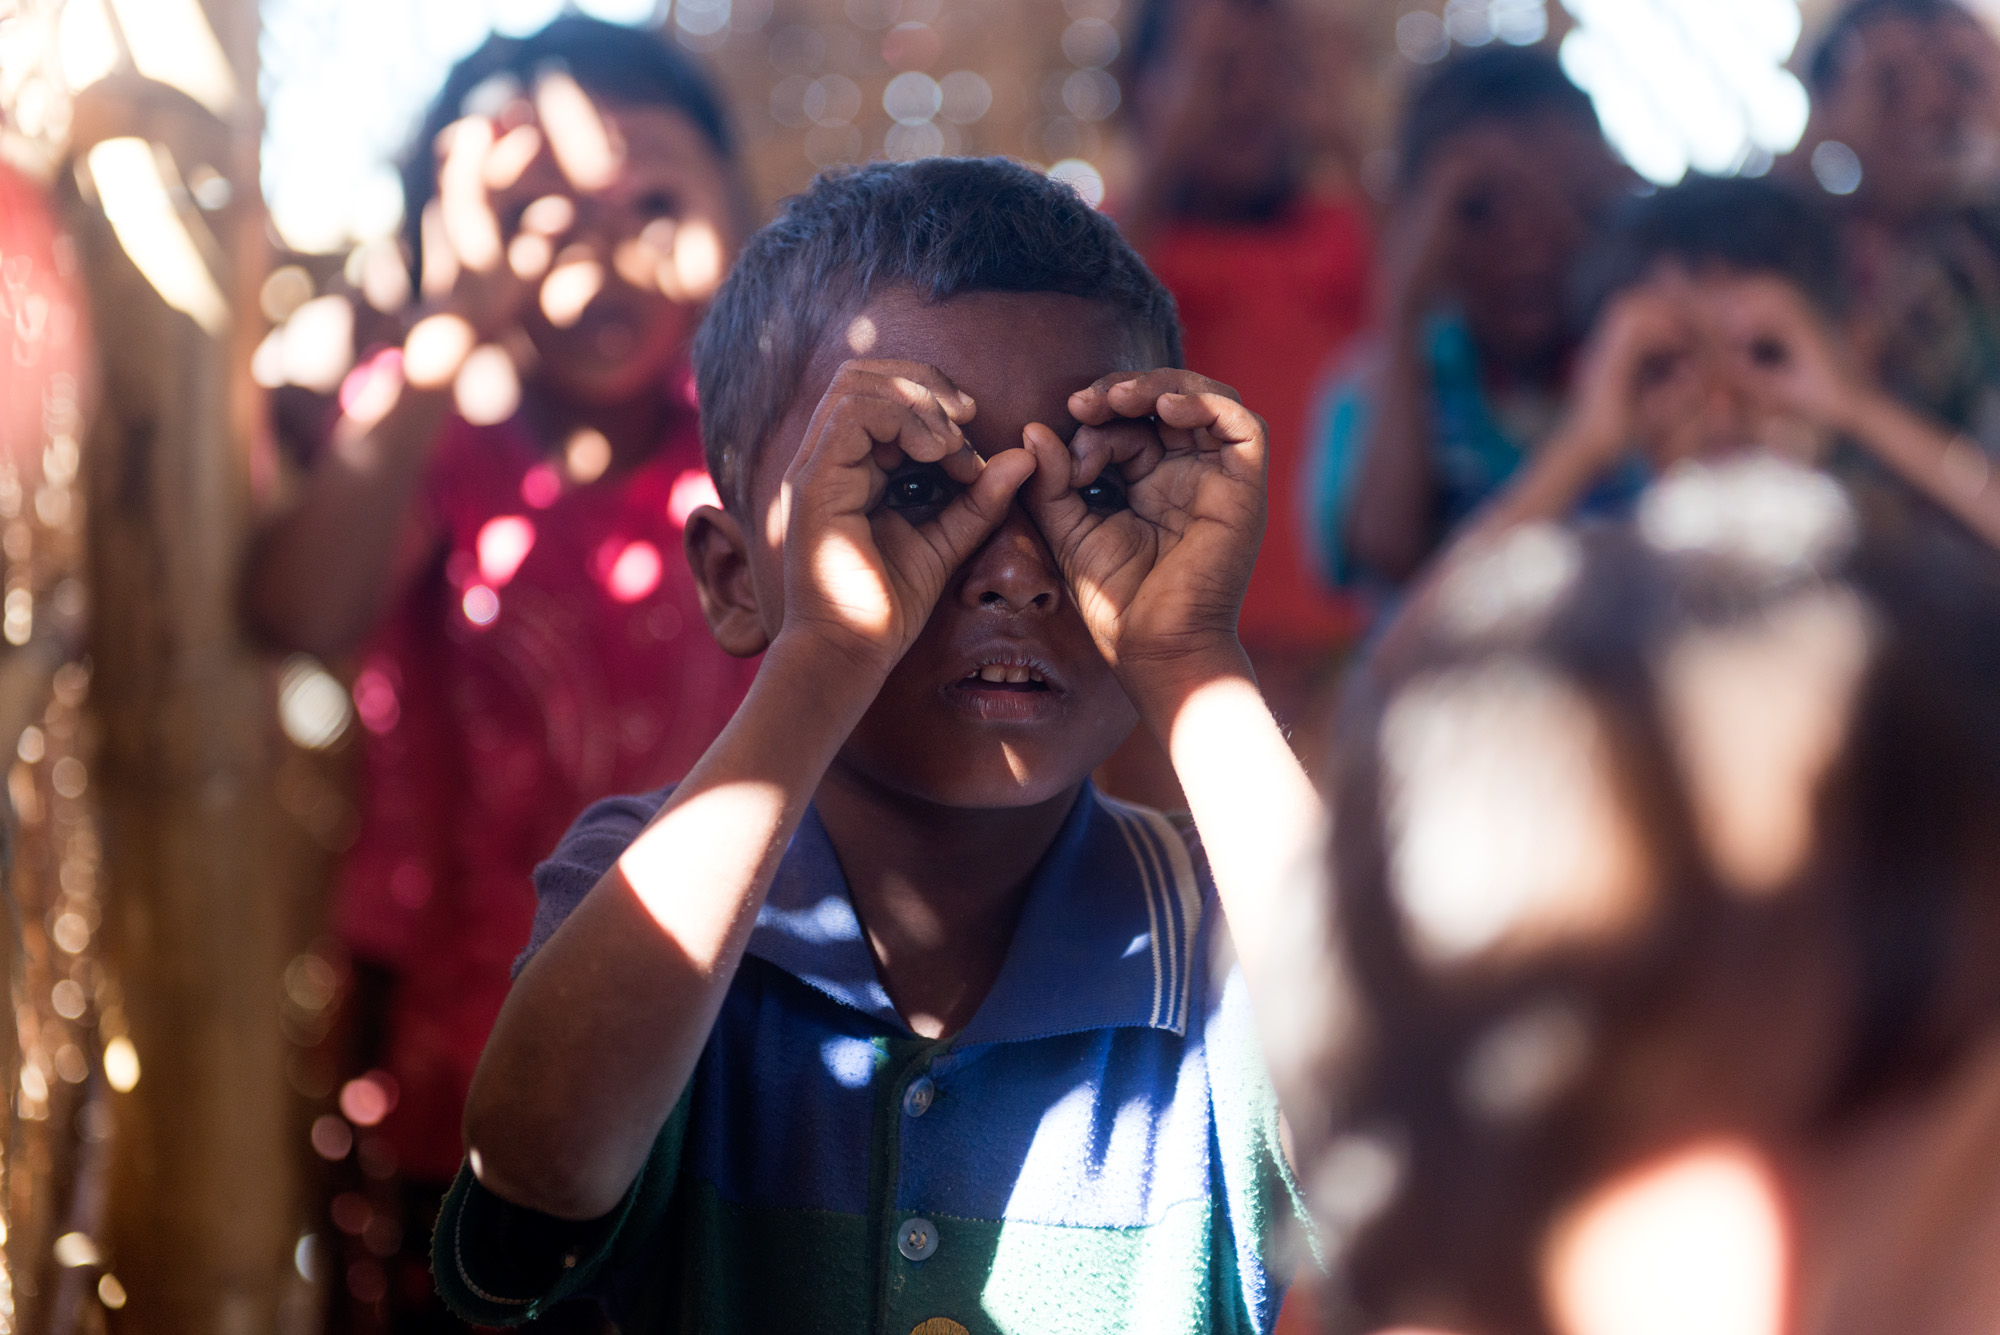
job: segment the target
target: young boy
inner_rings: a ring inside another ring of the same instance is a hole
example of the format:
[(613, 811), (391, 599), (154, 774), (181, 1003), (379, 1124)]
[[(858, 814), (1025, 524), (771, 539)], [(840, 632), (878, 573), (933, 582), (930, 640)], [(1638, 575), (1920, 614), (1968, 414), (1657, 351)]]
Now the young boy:
[(1379, 260), (1379, 331), (1373, 352), (1332, 385), (1324, 400), (1308, 497), (1320, 568), (1329, 581), (1398, 589), (1540, 448), (1557, 418), (1574, 360), (1577, 334), (1565, 303), (1570, 272), (1628, 180), (1604, 140), (1592, 103), (1547, 52), (1497, 46), (1466, 53), (1443, 65), (1412, 97), (1401, 129), (1397, 200)]
[(1864, 336), (1858, 341), (1881, 384), (1906, 404), (1967, 433), (1990, 453), (2000, 452), (2000, 169), (1994, 150), (2000, 50), (1984, 16), (1957, 0), (1852, 0), (1831, 17), (1805, 70), (1813, 115), (1799, 146), (1774, 171), (1827, 202), (1846, 243), (1847, 271)]
[[(751, 673), (699, 632), (700, 597), (678, 553), (691, 500), (707, 489), (687, 355), (706, 301), (747, 228), (747, 192), (718, 94), (701, 68), (660, 36), (572, 14), (523, 39), (494, 36), (452, 69), (417, 134), (406, 176), (410, 256), (429, 281), (402, 355), (379, 351), (357, 371), (304, 452), (311, 464), (263, 526), (246, 561), (246, 612), (271, 645), (352, 662), (359, 717), (355, 839), (340, 865), (330, 924), (355, 968), (343, 1008), (356, 1038), (342, 1077), (385, 1073), (399, 1093), (379, 1128), (364, 1139), (365, 1191), (402, 1248), (383, 1258), (378, 1225), (346, 1260), (387, 1279), (348, 1286), (366, 1308), (384, 1291), (391, 1325), (434, 1309), (423, 1243), (460, 1159), (465, 1094), (534, 911), (529, 875), (572, 819), (593, 801), (678, 778), (716, 737), (746, 690)], [(463, 363), (507, 366), (506, 348), (519, 364), (517, 401), (480, 411), (452, 388)]]
[[(1598, 292), (1598, 314), (1580, 364), (1574, 398), (1562, 426), (1472, 527), (1476, 537), (1533, 521), (1566, 518), (1614, 469), (1660, 475), (1684, 460), (1716, 461), (1755, 448), (1771, 449), (1805, 463), (1822, 461), (1873, 480), (1897, 478), (1900, 489), (1944, 510), (1987, 541), (2000, 546), (2000, 489), (1989, 485), (1987, 457), (1971, 442), (1902, 407), (1852, 364), (1837, 328), (1846, 306), (1838, 246), (1815, 208), (1777, 184), (1753, 179), (1695, 179), (1631, 205), (1583, 267)], [(1859, 452), (1828, 453), (1839, 442)]]
[[(479, 1323), (517, 1322), (580, 1290), (608, 1294), (626, 1330), (997, 1331), (1268, 1330), (1283, 1292), (1275, 1233), (1296, 1199), (1248, 1019), (1265, 966), (1268, 896), (1317, 818), (1314, 796), (1257, 694), (1233, 629), (1263, 523), (1264, 430), (1224, 387), (1177, 368), (1172, 302), (1110, 225), (1063, 186), (1006, 162), (933, 160), (822, 179), (747, 245), (696, 342), (705, 446), (725, 504), (692, 517), (687, 545), (713, 633), (728, 651), (764, 657), (742, 709), (680, 786), (593, 807), (541, 869), (534, 942), (476, 1076), (465, 1122), (469, 1155), (436, 1232), (436, 1275), (451, 1303)], [(1199, 850), (1157, 814), (1097, 797), (1086, 777), (1141, 719), (1167, 742), (1206, 842)], [(1240, 973), (1213, 964), (1225, 910), (1241, 950)]]

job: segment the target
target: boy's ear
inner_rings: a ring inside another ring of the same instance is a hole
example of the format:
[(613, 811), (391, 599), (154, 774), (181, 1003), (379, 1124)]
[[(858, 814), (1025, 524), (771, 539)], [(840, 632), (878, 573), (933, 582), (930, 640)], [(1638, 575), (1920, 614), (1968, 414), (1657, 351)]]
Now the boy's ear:
[(711, 633), (725, 652), (738, 657), (752, 657), (764, 651), (770, 644), (756, 594), (744, 532), (736, 518), (721, 508), (703, 505), (689, 515), (684, 532), (685, 549)]

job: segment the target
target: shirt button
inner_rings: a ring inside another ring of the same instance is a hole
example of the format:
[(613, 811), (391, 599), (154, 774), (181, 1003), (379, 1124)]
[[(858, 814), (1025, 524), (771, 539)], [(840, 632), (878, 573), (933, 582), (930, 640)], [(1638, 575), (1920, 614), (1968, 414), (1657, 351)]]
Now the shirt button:
[(903, 1098), (903, 1109), (907, 1115), (914, 1118), (923, 1116), (933, 1104), (936, 1096), (935, 1084), (929, 1076), (920, 1076), (909, 1084)]
[(901, 1254), (910, 1261), (920, 1262), (930, 1257), (938, 1248), (938, 1235), (936, 1227), (930, 1220), (920, 1217), (912, 1217), (904, 1222), (899, 1232), (898, 1245)]

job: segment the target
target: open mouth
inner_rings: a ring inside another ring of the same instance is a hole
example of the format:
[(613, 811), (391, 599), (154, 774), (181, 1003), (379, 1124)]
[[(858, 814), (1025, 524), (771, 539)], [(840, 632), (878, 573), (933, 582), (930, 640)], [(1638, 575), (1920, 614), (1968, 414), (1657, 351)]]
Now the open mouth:
[(1024, 661), (1001, 661), (983, 663), (973, 669), (956, 684), (959, 690), (1015, 692), (1019, 693), (1050, 692), (1053, 688), (1039, 667)]

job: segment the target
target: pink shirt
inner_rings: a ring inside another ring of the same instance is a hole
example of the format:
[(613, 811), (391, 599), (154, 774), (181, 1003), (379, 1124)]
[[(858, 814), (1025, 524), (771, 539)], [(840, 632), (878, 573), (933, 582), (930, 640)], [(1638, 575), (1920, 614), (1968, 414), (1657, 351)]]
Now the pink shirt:
[(400, 1102), (385, 1127), (405, 1174), (448, 1179), (461, 1159), (459, 1121), (470, 1077), (508, 987), (510, 964), (527, 941), (536, 903), (529, 875), (585, 805), (611, 794), (649, 790), (681, 777), (712, 741), (742, 698), (756, 664), (727, 657), (710, 639), (681, 543), (686, 515), (713, 496), (691, 411), (650, 461), (631, 473), (580, 486), (564, 485), (557, 467), (519, 421), (482, 428), (452, 418), (437, 444), (419, 503), (444, 538), (439, 554), (376, 631), (362, 653), (353, 693), (364, 731), (360, 836), (342, 866), (335, 907), (336, 928), (357, 959), (386, 966), (400, 978), (390, 1017), (388, 1065), (400, 1088)]

